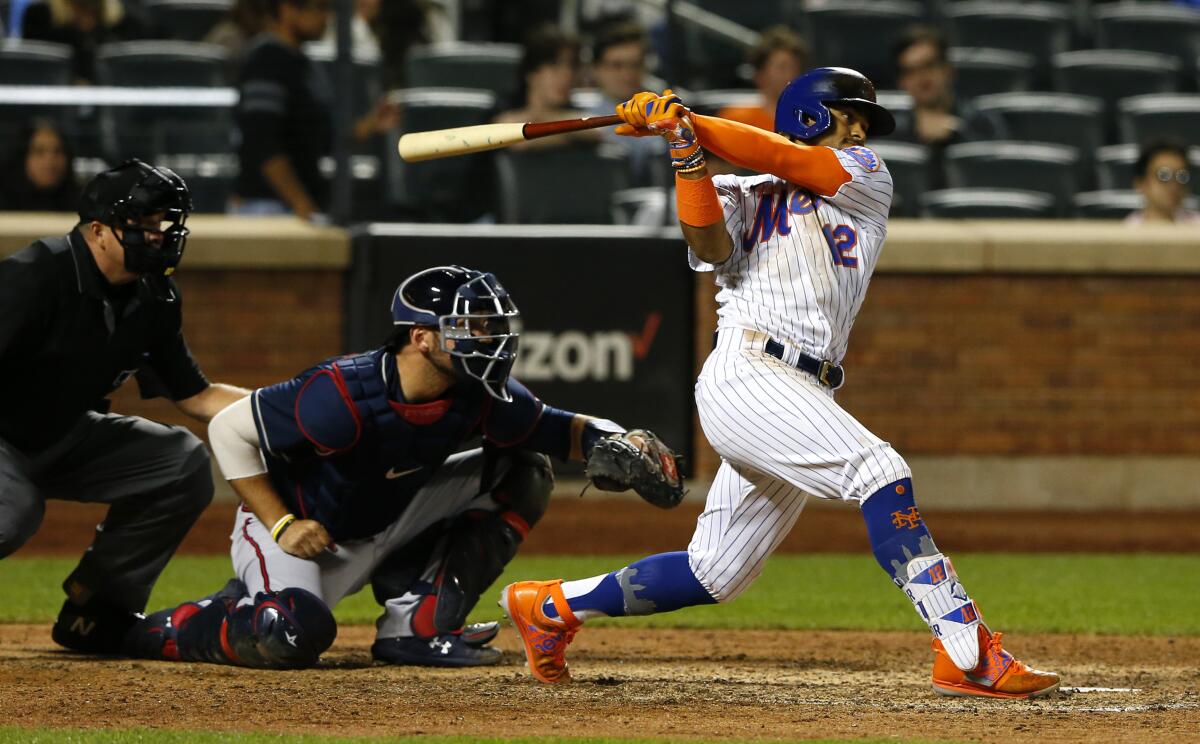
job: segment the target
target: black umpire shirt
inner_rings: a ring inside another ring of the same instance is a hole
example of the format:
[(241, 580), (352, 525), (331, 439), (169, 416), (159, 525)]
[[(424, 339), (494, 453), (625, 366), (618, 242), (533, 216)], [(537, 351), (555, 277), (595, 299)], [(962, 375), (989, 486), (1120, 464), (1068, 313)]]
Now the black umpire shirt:
[(328, 209), (329, 187), (319, 170), (319, 159), (331, 153), (333, 143), (332, 90), (327, 75), (303, 53), (270, 32), (256, 36), (246, 53), (239, 77), (240, 101), (234, 113), (241, 141), (238, 150), (240, 169), (235, 186), (236, 194), (243, 198), (280, 199), (260, 171), (264, 162), (278, 155), (286, 156), (304, 189), (320, 209)]
[(144, 398), (166, 393), (173, 401), (191, 397), (209, 386), (188, 348), (181, 332), (181, 297), (172, 279), (164, 278), (159, 292), (151, 292), (143, 280), (120, 286), (110, 285), (99, 270), (81, 234), (75, 229), (69, 235), (38, 240), (0, 263), (0, 439), (30, 454), (57, 442), (87, 410), (107, 410), (106, 397), (135, 373)]

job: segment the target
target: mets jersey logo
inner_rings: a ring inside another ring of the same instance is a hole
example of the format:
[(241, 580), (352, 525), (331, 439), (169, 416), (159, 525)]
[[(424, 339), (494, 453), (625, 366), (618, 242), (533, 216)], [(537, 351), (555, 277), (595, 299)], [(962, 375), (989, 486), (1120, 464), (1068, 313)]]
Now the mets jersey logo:
[(854, 146), (842, 149), (841, 151), (849, 155), (869, 172), (874, 172), (878, 170), (880, 166), (880, 162), (877, 155), (871, 150), (867, 148), (858, 146)]

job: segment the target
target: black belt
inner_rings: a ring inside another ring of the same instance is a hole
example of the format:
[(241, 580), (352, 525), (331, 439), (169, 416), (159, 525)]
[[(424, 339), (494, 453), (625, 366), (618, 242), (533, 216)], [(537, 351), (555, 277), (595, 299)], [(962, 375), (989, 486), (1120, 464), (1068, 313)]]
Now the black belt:
[[(797, 359), (792, 366), (815, 376), (820, 383), (834, 390), (839, 389), (844, 383), (845, 377), (843, 368), (828, 361), (819, 359), (800, 353)], [(766, 354), (785, 362), (785, 350), (782, 344), (772, 339), (768, 339), (763, 349)], [(718, 339), (718, 332), (714, 332), (713, 339), (713, 345), (715, 349)]]

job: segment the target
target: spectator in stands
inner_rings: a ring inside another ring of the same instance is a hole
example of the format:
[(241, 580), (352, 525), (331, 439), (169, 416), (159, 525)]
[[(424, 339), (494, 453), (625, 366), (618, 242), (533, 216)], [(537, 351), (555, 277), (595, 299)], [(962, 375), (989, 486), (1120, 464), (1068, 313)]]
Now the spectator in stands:
[(934, 189), (944, 186), (944, 150), (948, 145), (979, 139), (997, 139), (1003, 136), (1003, 127), (999, 121), (981, 115), (957, 103), (954, 94), (954, 70), (948, 59), (946, 38), (938, 29), (926, 26), (915, 26), (908, 29), (894, 48), (893, 57), (897, 66), (899, 85), (912, 99), (913, 109), (910, 117), (897, 117), (897, 127), (890, 139), (926, 144), (929, 154), (928, 187)]
[(718, 117), (737, 121), (769, 131), (775, 131), (774, 125), (776, 102), (786, 85), (809, 68), (809, 50), (804, 41), (786, 26), (776, 26), (763, 31), (759, 42), (749, 51), (748, 60), (754, 71), (754, 83), (759, 95), (759, 103), (749, 106), (727, 106), (717, 113)]
[[(377, 59), (380, 55), (380, 49), (378, 32), (382, 0), (355, 0), (351, 26), (351, 46), (354, 56), (360, 58)], [(335, 18), (319, 43), (331, 50), (336, 50), (337, 31)]]
[[(617, 104), (627, 100), (639, 91), (656, 87), (646, 80), (647, 70), (648, 39), (642, 28), (634, 23), (623, 22), (603, 29), (598, 33), (593, 44), (591, 74), (600, 95), (598, 101), (587, 110), (590, 115), (612, 115)], [(611, 127), (604, 130), (606, 141), (625, 154), (632, 186), (646, 186), (655, 184), (653, 167), (661, 161), (662, 145), (652, 137), (619, 137)]]
[(78, 208), (79, 188), (74, 178), (72, 156), (65, 139), (56, 124), (48, 120), (34, 120), (23, 128), (12, 152), (5, 161), (0, 179), (0, 211), (17, 211), (75, 212)]
[(1183, 203), (1190, 192), (1189, 187), (1191, 173), (1187, 147), (1179, 142), (1168, 140), (1158, 140), (1142, 146), (1135, 164), (1133, 186), (1145, 197), (1143, 210), (1130, 214), (1126, 219), (1126, 223), (1134, 225), (1150, 223), (1200, 224), (1200, 213), (1186, 208)]
[(73, 72), (77, 81), (84, 84), (95, 82), (95, 57), (98, 47), (104, 43), (142, 38), (145, 34), (145, 24), (118, 0), (43, 0), (28, 7), (23, 18), (23, 33), (25, 38), (66, 44), (73, 48)]
[[(268, 30), (251, 41), (239, 78), (240, 100), (234, 116), (242, 137), (239, 149), (240, 170), (230, 211), (239, 214), (294, 214), (306, 221), (328, 209), (329, 188), (319, 169), (319, 159), (331, 153), (333, 141), (332, 94), (329, 83), (300, 49), (302, 44), (322, 38), (330, 20), (332, 0), (271, 0)], [(397, 109), (383, 102), (354, 126), (354, 139), (360, 142), (397, 124)]]
[[(579, 59), (579, 42), (573, 37), (565, 34), (554, 26), (548, 25), (534, 30), (527, 37), (519, 70), (518, 95), (522, 105), (503, 112), (496, 117), (496, 122), (530, 122), (577, 118), (585, 114), (570, 107), (570, 93), (575, 83)], [(514, 145), (511, 149), (537, 149), (581, 142), (599, 142), (603, 134), (598, 130), (585, 130), (561, 136), (540, 139)]]
[(203, 41), (219, 45), (224, 48), (227, 54), (228, 75), (230, 80), (236, 80), (236, 75), (241, 66), (245, 50), (250, 40), (264, 30), (267, 21), (266, 0), (235, 0), (224, 19), (217, 23), (204, 38)]

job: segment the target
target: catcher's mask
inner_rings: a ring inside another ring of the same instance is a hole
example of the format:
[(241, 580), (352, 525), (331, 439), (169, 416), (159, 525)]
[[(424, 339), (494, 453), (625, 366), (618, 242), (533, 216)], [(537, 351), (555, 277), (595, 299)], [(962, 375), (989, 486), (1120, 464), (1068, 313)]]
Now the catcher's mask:
[(395, 293), (392, 304), (394, 326), (431, 326), (439, 329), (441, 349), (452, 357), (455, 369), (461, 374), (480, 382), (492, 397), (507, 402), (513, 399), (505, 386), (517, 356), (521, 322), (519, 311), (494, 275), (457, 266), (444, 266), (424, 270), (404, 280)]
[[(137, 159), (131, 159), (112, 169), (99, 173), (85, 187), (80, 199), (79, 216), (83, 222), (98, 221), (123, 233), (118, 239), (124, 249), (124, 265), (129, 272), (144, 276), (170, 276), (181, 261), (189, 231), (184, 225), (193, 205), (184, 180), (170, 169), (155, 167)], [(161, 244), (156, 244), (149, 236), (158, 232), (141, 224), (143, 217), (163, 213), (163, 221), (171, 224), (161, 234)]]

